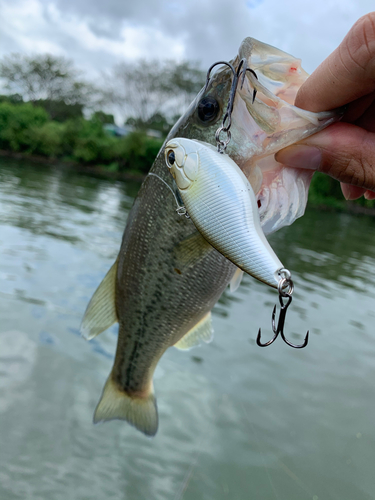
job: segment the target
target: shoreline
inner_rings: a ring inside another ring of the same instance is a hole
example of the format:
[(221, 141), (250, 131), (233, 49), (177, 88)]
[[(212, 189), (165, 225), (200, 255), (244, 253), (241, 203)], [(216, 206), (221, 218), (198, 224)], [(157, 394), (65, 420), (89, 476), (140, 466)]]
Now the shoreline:
[(89, 175), (94, 175), (98, 177), (109, 178), (117, 180), (133, 180), (142, 182), (146, 176), (145, 174), (133, 172), (121, 172), (111, 171), (99, 165), (84, 165), (80, 163), (72, 161), (66, 161), (55, 158), (47, 158), (43, 156), (11, 151), (3, 150), (0, 149), (0, 159), (1, 157), (25, 161), (24, 160), (49, 166), (54, 166), (62, 168), (72, 169), (77, 172)]
[[(66, 161), (55, 158), (47, 158), (43, 156), (9, 151), (0, 149), (0, 157), (9, 158), (19, 160), (27, 160), (34, 163), (39, 163), (44, 165), (55, 166), (61, 168), (74, 170), (75, 172), (82, 173), (86, 175), (91, 175), (102, 178), (127, 181), (129, 180), (142, 182), (146, 176), (145, 174), (133, 172), (122, 172), (110, 171), (99, 165), (84, 165), (80, 163), (72, 161)], [(343, 199), (343, 204), (341, 208), (322, 203), (315, 204), (308, 201), (307, 207), (323, 211), (328, 211), (348, 213), (356, 215), (360, 215), (375, 216), (375, 208), (366, 207), (356, 204), (352, 201), (345, 202), (345, 204)]]

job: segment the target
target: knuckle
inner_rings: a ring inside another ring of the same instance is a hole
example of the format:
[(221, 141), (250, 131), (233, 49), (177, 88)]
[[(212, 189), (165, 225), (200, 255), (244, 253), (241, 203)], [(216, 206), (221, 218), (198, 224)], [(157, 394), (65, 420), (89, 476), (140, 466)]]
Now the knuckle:
[(370, 139), (370, 141), (366, 140), (369, 134), (363, 140), (362, 146), (360, 149), (359, 165), (362, 170), (362, 181), (363, 183), (361, 187), (366, 187), (370, 189), (375, 189), (375, 164), (374, 149), (374, 145)]
[(354, 155), (352, 151), (342, 151), (340, 157), (333, 158), (330, 168), (331, 172), (340, 173), (340, 180), (348, 184), (369, 189), (375, 189), (375, 162), (373, 145), (369, 144), (366, 137), (364, 137), (360, 145), (357, 146)]

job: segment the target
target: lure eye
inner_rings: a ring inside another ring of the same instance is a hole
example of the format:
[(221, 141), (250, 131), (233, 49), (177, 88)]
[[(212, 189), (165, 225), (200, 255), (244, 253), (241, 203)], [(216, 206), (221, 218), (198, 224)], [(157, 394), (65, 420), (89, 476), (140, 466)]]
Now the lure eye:
[(173, 150), (170, 150), (167, 155), (167, 161), (169, 166), (172, 167), (172, 166), (175, 162), (175, 154)]
[(206, 96), (199, 102), (198, 107), (198, 115), (201, 121), (207, 123), (211, 122), (216, 119), (219, 113), (220, 109), (219, 102), (218, 104), (217, 100), (210, 96)]

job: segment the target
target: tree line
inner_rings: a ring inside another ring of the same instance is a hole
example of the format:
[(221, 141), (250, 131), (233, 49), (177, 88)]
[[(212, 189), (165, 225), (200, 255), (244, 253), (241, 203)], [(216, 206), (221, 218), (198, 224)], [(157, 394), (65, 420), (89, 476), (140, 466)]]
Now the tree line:
[(102, 74), (101, 83), (96, 84), (86, 81), (71, 61), (63, 57), (48, 55), (31, 56), (18, 54), (12, 54), (0, 60), (0, 78), (7, 96), (13, 103), (23, 101), (30, 102), (46, 109), (51, 119), (62, 122), (69, 118), (82, 117), (84, 113), (102, 112), (102, 119), (113, 123), (113, 114), (107, 111), (116, 109), (118, 115), (124, 117), (125, 121), (139, 129), (145, 129), (155, 127), (163, 133), (173, 124), (181, 109), (185, 109), (204, 84), (205, 74), (196, 62), (186, 61), (178, 63), (174, 61), (157, 61), (139, 60), (132, 63), (120, 62), (109, 71)]
[[(196, 63), (189, 61), (178, 63), (171, 61), (153, 61), (139, 60), (133, 63), (120, 62), (102, 76), (101, 85), (86, 81), (71, 61), (63, 57), (47, 55), (29, 56), (17, 54), (12, 54), (0, 60), (0, 78), (4, 91), (0, 98), (0, 149), (41, 155), (46, 157), (73, 160), (80, 163), (102, 165), (109, 170), (147, 172), (162, 144), (164, 138), (179, 115), (188, 105), (205, 83), (205, 74)], [(309, 200), (316, 205), (326, 205), (339, 209), (345, 206), (338, 182), (322, 174), (315, 174), (309, 193)], [(110, 137), (103, 128), (103, 124), (114, 123), (113, 109), (123, 118), (126, 124), (131, 125), (134, 131), (125, 137)], [(160, 130), (161, 139), (150, 137), (144, 132), (149, 129)], [(356, 203), (375, 208), (375, 202), (362, 199)]]
[[(63, 57), (44, 55), (30, 56), (18, 54), (12, 54), (0, 60), (0, 78), (4, 92), (0, 96), (0, 149), (7, 150), (88, 164), (99, 164), (110, 170), (147, 172), (179, 112), (185, 108), (204, 84), (205, 75), (194, 62), (153, 61), (140, 60), (133, 63), (119, 63), (102, 76), (100, 85), (88, 82), (70, 60)], [(114, 123), (113, 109), (134, 131), (124, 137), (110, 136), (102, 126)], [(160, 132), (160, 138), (150, 137), (145, 132), (151, 128)]]

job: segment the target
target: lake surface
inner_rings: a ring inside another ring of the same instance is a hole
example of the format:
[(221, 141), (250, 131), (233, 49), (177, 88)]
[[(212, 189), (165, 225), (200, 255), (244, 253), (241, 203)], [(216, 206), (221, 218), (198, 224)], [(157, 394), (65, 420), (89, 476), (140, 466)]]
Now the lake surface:
[(112, 365), (116, 344), (117, 326), (89, 342), (80, 337), (79, 325), (88, 301), (117, 255), (126, 220), (139, 185), (86, 177), (69, 171), (0, 159), (0, 499), (83, 500), (223, 500), (259, 499), (264, 500), (375, 500), (375, 218), (309, 210), (303, 218), (271, 237), (271, 242), (284, 265), (292, 271), (295, 283), (294, 301), (288, 313), (285, 333), (292, 342), (301, 343), (308, 328), (311, 332), (309, 344), (304, 350), (291, 349), (279, 339), (270, 347), (262, 349), (255, 344), (258, 328), (262, 326), (263, 340), (271, 338), (271, 314), (278, 294), (247, 276), (234, 296), (226, 292), (214, 310), (215, 339), (212, 343), (187, 352), (169, 349), (157, 367), (154, 381), (159, 409), (160, 425), (156, 438), (149, 439), (124, 422), (114, 421), (94, 427), (92, 415)]

